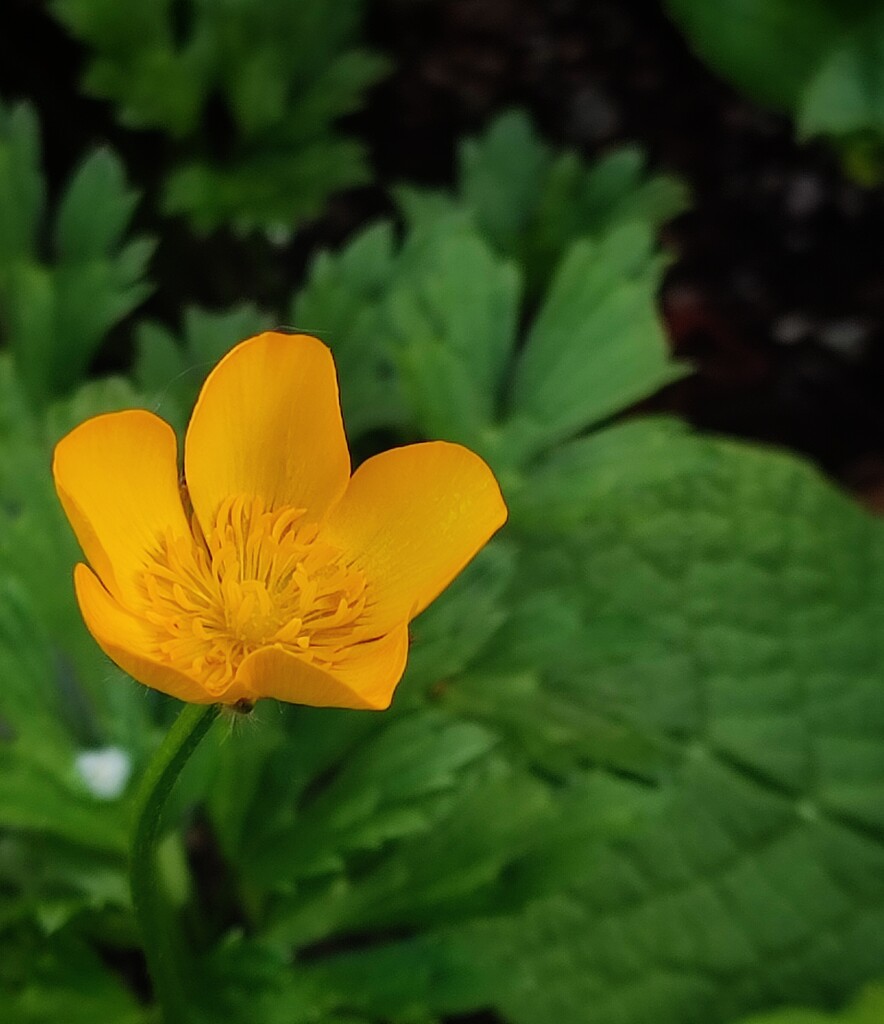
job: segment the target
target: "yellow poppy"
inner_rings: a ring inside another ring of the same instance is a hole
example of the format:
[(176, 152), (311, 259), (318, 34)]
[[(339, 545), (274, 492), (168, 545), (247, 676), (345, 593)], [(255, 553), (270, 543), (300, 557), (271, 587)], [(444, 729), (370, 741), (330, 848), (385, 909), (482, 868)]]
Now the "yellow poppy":
[(406, 665), (409, 621), (430, 604), (506, 520), (506, 508), (490, 468), (476, 455), (455, 443), (431, 442), (393, 449), (367, 460), (352, 476), (331, 352), (311, 336), (265, 333), (237, 345), (210, 373), (194, 409), (185, 439), (183, 483), (180, 479), (173, 428), (149, 411), (133, 410), (98, 416), (75, 428), (56, 446), (53, 471), (59, 497), (89, 563), (75, 566), (75, 588), (85, 623), (101, 648), (120, 667), (142, 683), (189, 702), (231, 704), (268, 697), (309, 705), (380, 709), (388, 706)]

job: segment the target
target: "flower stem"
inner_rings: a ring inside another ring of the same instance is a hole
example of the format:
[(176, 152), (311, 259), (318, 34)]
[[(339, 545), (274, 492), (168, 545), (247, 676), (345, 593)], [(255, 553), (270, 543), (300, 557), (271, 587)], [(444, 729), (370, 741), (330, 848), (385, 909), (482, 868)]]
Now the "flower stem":
[(193, 1017), (188, 1011), (187, 987), (192, 978), (187, 965), (187, 952), (157, 871), (157, 847), (163, 809), (182, 769), (219, 714), (220, 706), (186, 704), (153, 757), (140, 783), (135, 797), (134, 822), (131, 843), (130, 882), (134, 908), (157, 1001), (163, 1009), (165, 1024), (183, 1024)]

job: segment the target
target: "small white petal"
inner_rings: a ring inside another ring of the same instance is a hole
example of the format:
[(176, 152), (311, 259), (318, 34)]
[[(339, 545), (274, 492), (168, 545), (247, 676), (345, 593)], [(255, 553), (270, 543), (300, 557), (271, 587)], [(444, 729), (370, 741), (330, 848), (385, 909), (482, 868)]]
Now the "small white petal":
[(99, 799), (110, 800), (118, 798), (124, 790), (131, 774), (132, 766), (130, 756), (119, 747), (108, 747), (96, 750), (84, 751), (77, 756), (75, 762), (76, 769), (85, 784), (92, 794)]

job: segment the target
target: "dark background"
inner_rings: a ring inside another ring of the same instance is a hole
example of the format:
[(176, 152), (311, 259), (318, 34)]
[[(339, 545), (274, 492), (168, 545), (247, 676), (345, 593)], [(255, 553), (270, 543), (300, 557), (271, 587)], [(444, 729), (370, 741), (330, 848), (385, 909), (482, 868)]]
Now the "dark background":
[[(881, 190), (865, 190), (848, 180), (824, 144), (798, 145), (788, 119), (752, 105), (698, 62), (655, 0), (376, 0), (368, 5), (367, 43), (391, 57), (396, 69), (347, 127), (365, 139), (372, 153), (378, 185), (337, 196), (322, 220), (306, 228), (282, 251), (257, 238), (244, 241), (222, 234), (199, 240), (177, 222), (166, 223), (152, 273), (159, 290), (146, 307), (150, 315), (174, 322), (184, 301), (220, 308), (244, 298), (279, 307), (318, 247), (335, 245), (366, 220), (391, 211), (383, 187), (403, 179), (439, 185), (453, 180), (456, 141), (481, 129), (494, 114), (515, 105), (529, 109), (546, 138), (592, 157), (621, 142), (638, 142), (647, 149), (652, 167), (683, 176), (695, 198), (692, 210), (669, 225), (662, 240), (674, 258), (660, 299), (675, 352), (694, 361), (698, 373), (651, 402), (652, 408), (674, 410), (701, 427), (804, 451), (874, 508), (884, 512), (884, 211)], [(5, 100), (30, 99), (41, 116), (50, 193), (60, 189), (76, 162), (96, 143), (107, 141), (123, 155), (131, 180), (150, 197), (156, 194), (168, 140), (159, 133), (125, 131), (115, 124), (110, 105), (86, 98), (77, 90), (87, 55), (46, 15), (43, 0), (4, 0), (0, 13), (0, 94)], [(115, 332), (96, 370), (121, 368), (129, 357), (126, 328)], [(140, 227), (156, 231), (149, 204), (142, 205)], [(210, 131), (223, 150), (226, 127), (220, 120)]]

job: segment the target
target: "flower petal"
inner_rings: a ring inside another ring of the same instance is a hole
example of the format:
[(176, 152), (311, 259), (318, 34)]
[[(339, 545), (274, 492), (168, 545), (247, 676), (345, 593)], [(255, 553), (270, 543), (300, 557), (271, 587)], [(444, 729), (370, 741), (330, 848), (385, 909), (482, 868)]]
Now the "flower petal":
[[(107, 656), (124, 671), (141, 683), (184, 701), (196, 703), (211, 703), (219, 699), (209, 693), (195, 680), (176, 669), (160, 662), (149, 653), (151, 639), (146, 624), (121, 606), (86, 565), (80, 563), (75, 567), (74, 578), (75, 590), (83, 618), (90, 633)], [(242, 694), (237, 694), (230, 698), (225, 694), (224, 701), (235, 700)]]
[(481, 458), (459, 444), (432, 442), (389, 450), (368, 460), (356, 471), (340, 504), (332, 511), (324, 528), (330, 541), (353, 557), (354, 564), (364, 572), (370, 594), (365, 623), (372, 632), (383, 633), (418, 614), (445, 588), (507, 519), (507, 510), (493, 474)]
[(306, 509), (311, 519), (319, 519), (343, 495), (350, 472), (349, 454), (343, 428), (334, 363), (329, 349), (314, 337), (267, 332), (241, 343), (229, 352), (207, 378), (191, 418), (185, 441), (185, 476), (193, 506), (204, 529), (210, 529), (219, 504), (229, 496), (244, 495), (263, 498), (268, 509), (290, 506)]
[(389, 707), (393, 693), (404, 671), (407, 658), (408, 642), (408, 628), (402, 625), (384, 637), (352, 648), (347, 658), (333, 674), (315, 666), (280, 647), (268, 647), (249, 654), (240, 667), (236, 682), (249, 691), (253, 699), (270, 697), (289, 702), (319, 707), (383, 710)]
[(85, 555), (113, 596), (127, 604), (137, 599), (136, 576), (145, 563), (145, 557), (166, 530), (189, 534), (189, 526), (181, 503), (177, 464), (177, 442), (172, 428), (160, 418), (142, 409), (102, 415), (89, 419), (60, 440), (54, 452), (53, 473), (58, 495)]

